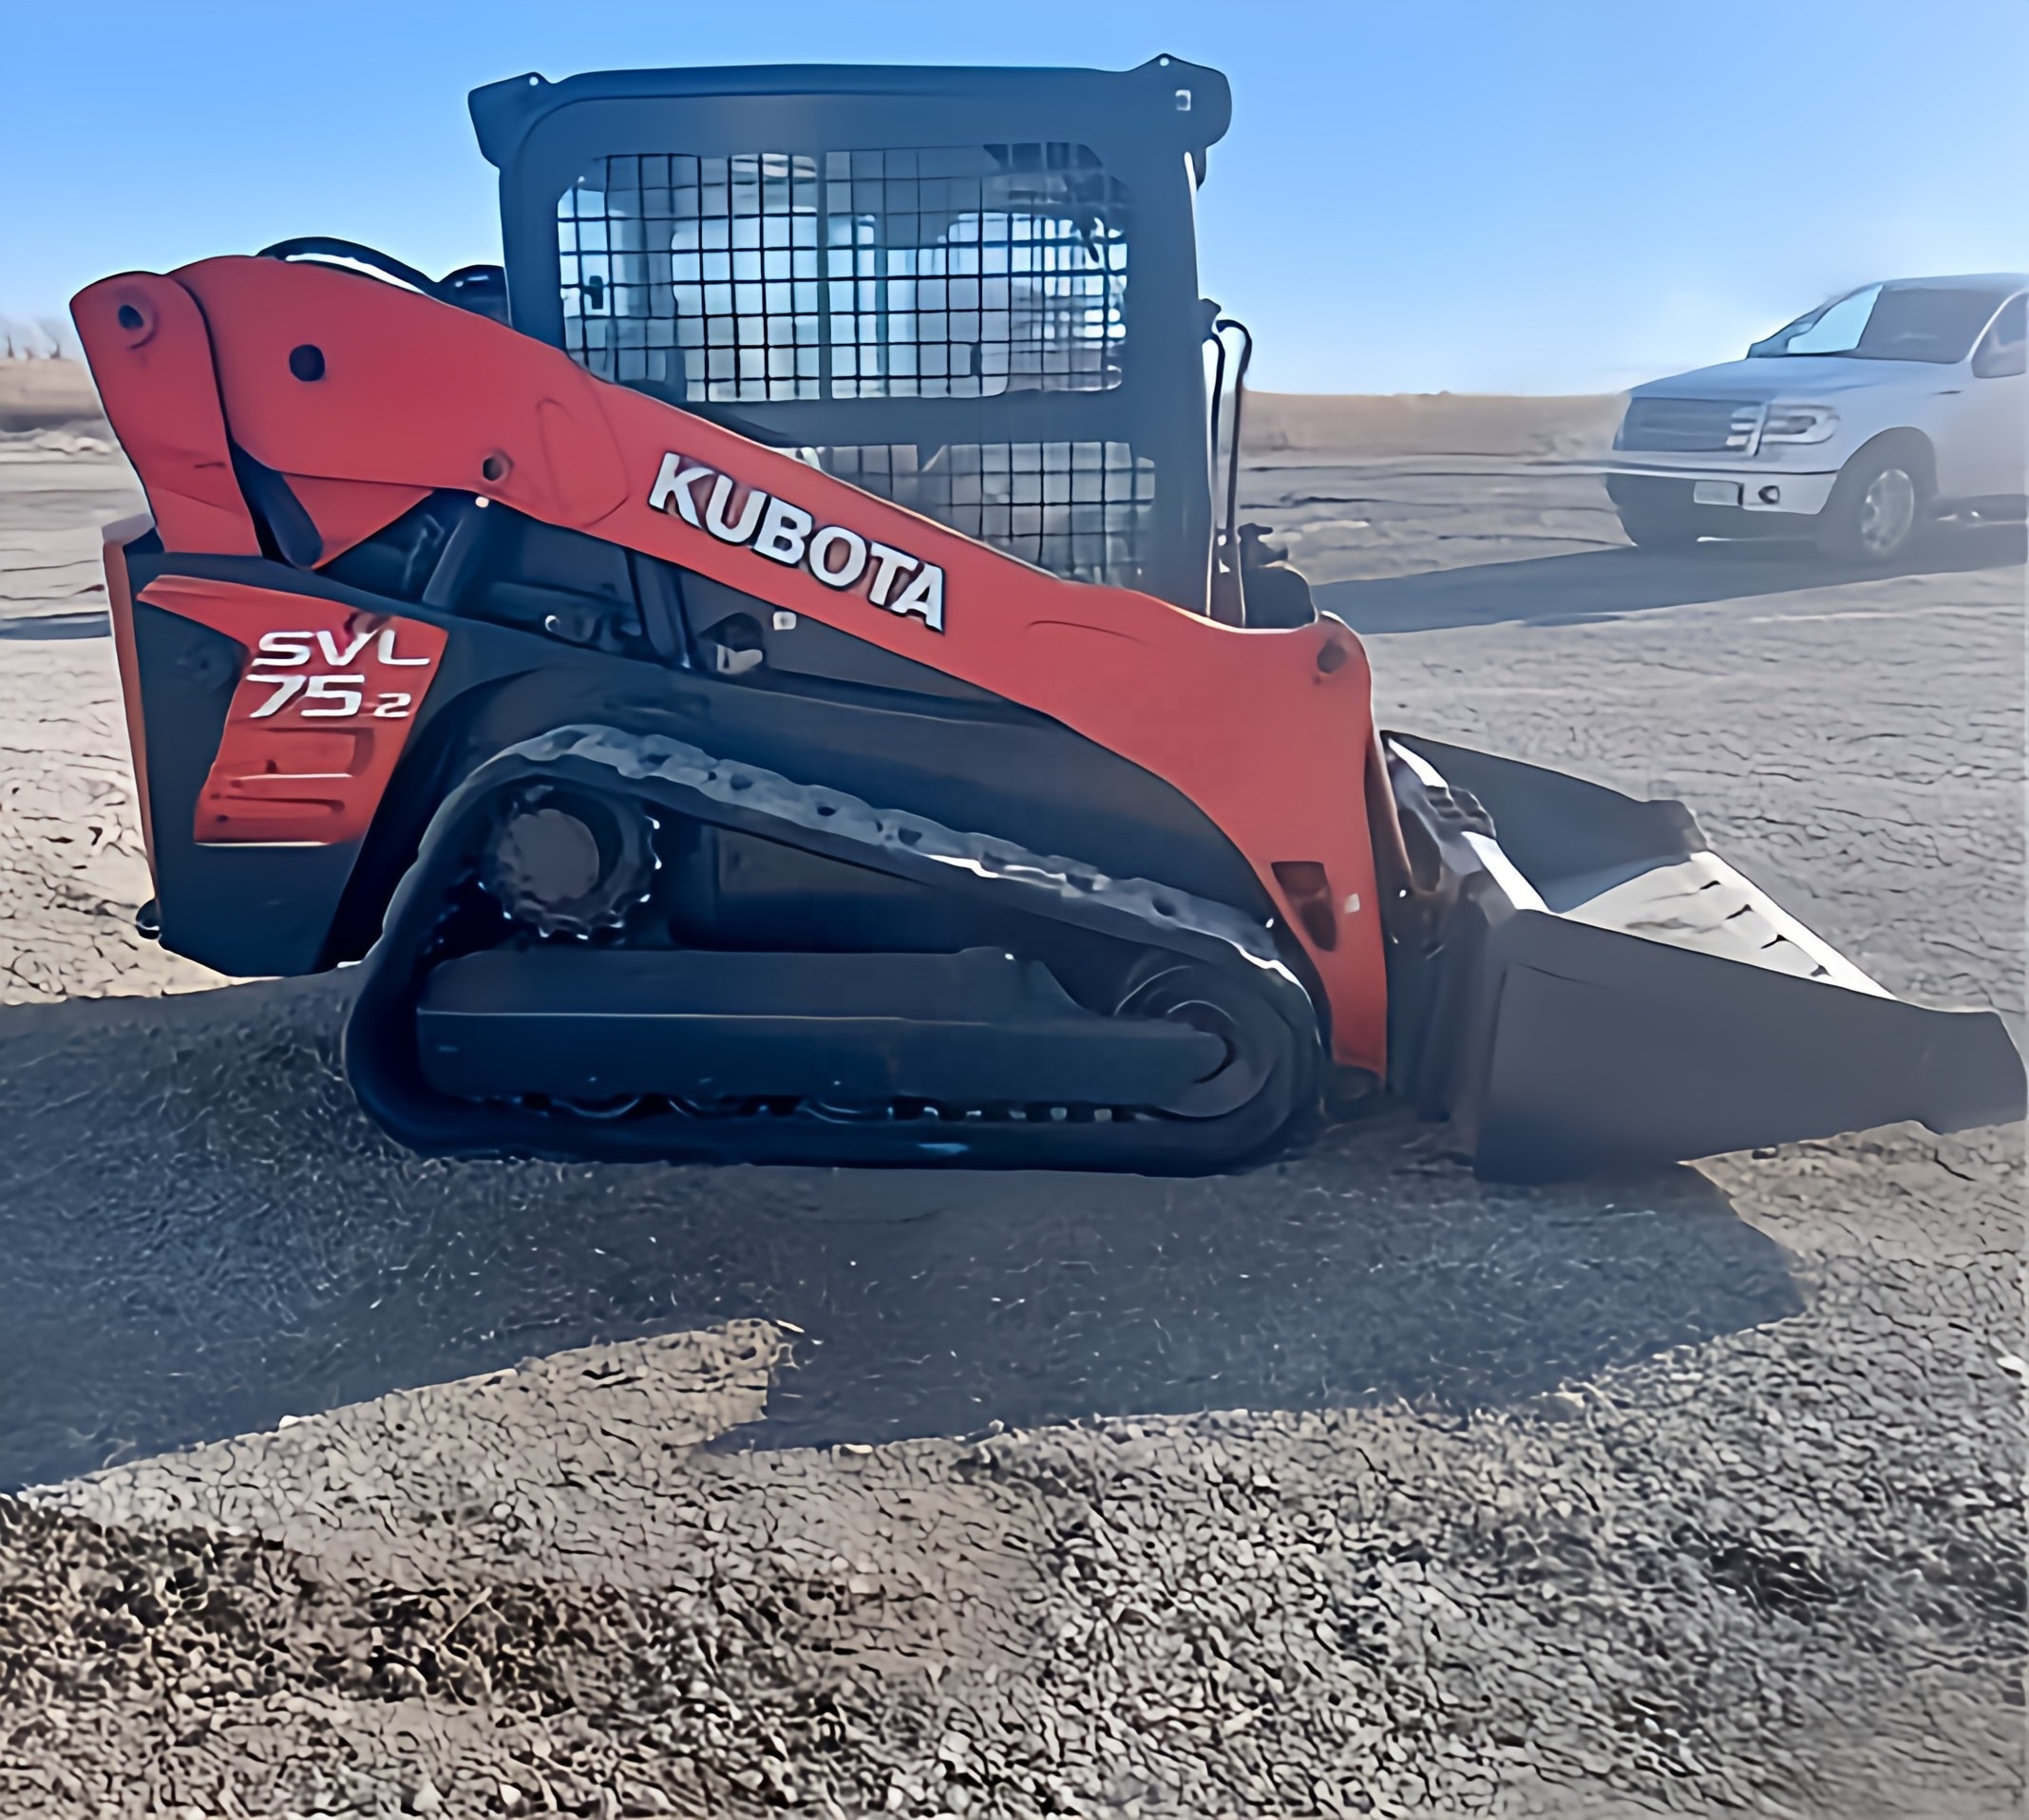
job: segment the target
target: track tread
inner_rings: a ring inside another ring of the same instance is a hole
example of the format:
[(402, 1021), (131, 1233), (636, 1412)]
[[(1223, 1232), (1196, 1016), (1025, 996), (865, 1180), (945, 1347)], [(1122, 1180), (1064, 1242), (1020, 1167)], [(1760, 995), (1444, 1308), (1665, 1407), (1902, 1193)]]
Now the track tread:
[[(432, 1153), (891, 1166), (1060, 1167), (1192, 1174), (1226, 1168), (1269, 1150), (1315, 1109), (1321, 1043), (1314, 1005), (1264, 926), (1229, 906), (1144, 879), (1116, 880), (1094, 866), (868, 803), (843, 791), (797, 783), (763, 768), (719, 759), (678, 739), (576, 723), (516, 744), (481, 767), (441, 806), (389, 909), (383, 937), (370, 957), (346, 1038), (347, 1070), (367, 1110), (405, 1146)], [(538, 777), (586, 788), (622, 788), (660, 809), (743, 831), (1217, 966), (1270, 1003), (1291, 1033), (1289, 1062), (1242, 1109), (1213, 1119), (1155, 1117), (839, 1121), (794, 1109), (704, 1119), (669, 1114), (601, 1121), (442, 1098), (423, 1085), (413, 1058), (412, 1006), (424, 972), (434, 962), (446, 907), (492, 801)]]

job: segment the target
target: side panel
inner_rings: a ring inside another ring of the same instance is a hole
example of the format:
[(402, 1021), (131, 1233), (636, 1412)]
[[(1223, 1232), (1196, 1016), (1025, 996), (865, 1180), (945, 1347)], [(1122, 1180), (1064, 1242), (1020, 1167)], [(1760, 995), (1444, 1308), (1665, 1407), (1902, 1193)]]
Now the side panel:
[[(210, 260), (178, 274), (201, 302), (218, 351), (218, 386), (237, 439), (261, 463), (291, 475), (470, 490), (536, 517), (660, 557), (1047, 714), (1176, 786), (1227, 833), (1306, 945), (1330, 998), (1336, 1058), (1378, 1071), (1383, 1065), (1385, 989), (1378, 908), (1361, 791), (1372, 735), (1367, 661), (1351, 631), (1334, 620), (1291, 632), (1229, 629), (1141, 594), (1061, 581), (750, 441), (640, 394), (591, 379), (563, 353), (473, 314), (350, 275), (273, 260)], [(1277, 868), (1305, 868), (1306, 921), (1279, 883)], [(320, 351), (319, 378), (295, 378), (289, 355), (304, 344)]]
[[(396, 607), (402, 624), (442, 631), (445, 652), (366, 840), (322, 845), (199, 843), (193, 838), (247, 655), (242, 640), (142, 600), (133, 608), (135, 704), (166, 946), (231, 974), (294, 973), (361, 957), (378, 933), (388, 894), (410, 862), (426, 823), (447, 790), (499, 750), (565, 722), (603, 720), (716, 747), (724, 755), (965, 827), (982, 827), (1034, 850), (1107, 855), (1121, 877), (1148, 877), (1261, 917), (1272, 913), (1243, 858), (1196, 806), (1153, 774), (1044, 717), (994, 701), (788, 693), (565, 644), (540, 634), (425, 607)], [(123, 552), (135, 589), (237, 587), (280, 603), (267, 630), (301, 630), (305, 615), (380, 617), (390, 610), (385, 597), (261, 559), (170, 556), (135, 546)]]
[(369, 614), (337, 602), (220, 580), (167, 576), (148, 583), (140, 599), (226, 635), (240, 648), (242, 665), (217, 751), (198, 798), (190, 837), (199, 844), (332, 845), (363, 840), (436, 674), (447, 637), (442, 628), (415, 619)]
[(226, 635), (138, 598), (134, 606), (134, 635), (146, 708), (143, 730), (149, 790), (153, 865), (164, 946), (221, 973), (238, 976), (307, 973), (322, 965), (333, 913), (361, 850), (357, 842), (312, 847), (199, 845), (190, 838), (196, 804), (214, 763), (243, 660), (242, 649)]

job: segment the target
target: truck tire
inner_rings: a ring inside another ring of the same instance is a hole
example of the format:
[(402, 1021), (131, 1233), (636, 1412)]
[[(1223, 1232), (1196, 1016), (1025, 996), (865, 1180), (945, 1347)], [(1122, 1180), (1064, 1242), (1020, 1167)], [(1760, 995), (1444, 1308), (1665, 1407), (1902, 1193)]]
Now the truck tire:
[(1917, 445), (1899, 439), (1859, 450), (1841, 473), (1818, 519), (1816, 536), (1820, 551), (1833, 559), (1849, 562), (1886, 563), (1904, 551), (1920, 520), (1928, 489), (1928, 465)]

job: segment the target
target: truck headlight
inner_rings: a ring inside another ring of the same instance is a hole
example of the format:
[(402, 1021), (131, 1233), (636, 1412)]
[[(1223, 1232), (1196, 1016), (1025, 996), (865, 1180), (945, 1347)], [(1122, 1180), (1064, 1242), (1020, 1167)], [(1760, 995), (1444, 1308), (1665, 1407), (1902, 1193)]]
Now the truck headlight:
[(1836, 411), (1827, 407), (1803, 404), (1773, 404), (1769, 407), (1760, 440), (1763, 446), (1773, 444), (1796, 445), (1823, 443), (1833, 434), (1838, 421)]

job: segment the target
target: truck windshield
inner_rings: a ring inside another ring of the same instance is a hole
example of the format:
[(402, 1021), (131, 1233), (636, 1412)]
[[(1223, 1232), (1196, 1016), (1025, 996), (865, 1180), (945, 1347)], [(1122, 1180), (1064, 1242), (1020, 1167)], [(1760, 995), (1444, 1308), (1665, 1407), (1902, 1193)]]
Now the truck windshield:
[(1816, 310), (1749, 348), (1749, 357), (1797, 357), (1814, 355), (1949, 364), (1963, 360), (2007, 294), (2005, 289), (1913, 283), (1869, 286)]

